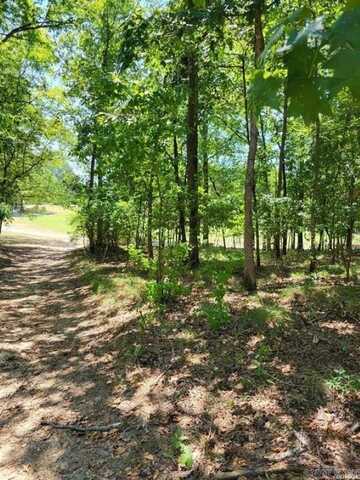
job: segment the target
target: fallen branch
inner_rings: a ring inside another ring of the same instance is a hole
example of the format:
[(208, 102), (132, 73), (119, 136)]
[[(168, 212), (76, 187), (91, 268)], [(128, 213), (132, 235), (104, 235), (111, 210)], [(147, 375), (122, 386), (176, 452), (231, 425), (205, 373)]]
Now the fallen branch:
[(64, 424), (46, 421), (42, 421), (41, 424), (43, 426), (48, 426), (56, 429), (67, 430), (75, 431), (84, 433), (91, 432), (106, 432), (119, 429), (125, 425), (121, 422), (118, 422), (107, 425), (84, 426), (73, 424)]
[(297, 448), (292, 448), (282, 453), (268, 457), (266, 458), (270, 461), (275, 462), (280, 462), (292, 457), (297, 456), (304, 452), (307, 449), (304, 447), (295, 447)]
[(264, 467), (244, 468), (236, 471), (228, 472), (221, 472), (215, 475), (216, 480), (233, 480), (237, 479), (242, 476), (251, 476), (253, 477), (261, 475), (270, 474), (276, 474), (289, 472), (296, 473), (300, 473), (304, 470), (304, 466), (297, 464), (292, 465), (287, 465), (275, 467), (273, 466), (268, 467)]
[(290, 472), (295, 473), (304, 471), (304, 466), (299, 464), (275, 465), (278, 463), (286, 459), (298, 456), (305, 451), (310, 445), (310, 441), (307, 436), (307, 435), (302, 432), (293, 431), (299, 443), (298, 447), (288, 449), (287, 451), (267, 458), (275, 464), (266, 466), (242, 468), (240, 470), (228, 472), (221, 472), (215, 475), (215, 480), (237, 479), (242, 476), (256, 476), (268, 474), (274, 474)]

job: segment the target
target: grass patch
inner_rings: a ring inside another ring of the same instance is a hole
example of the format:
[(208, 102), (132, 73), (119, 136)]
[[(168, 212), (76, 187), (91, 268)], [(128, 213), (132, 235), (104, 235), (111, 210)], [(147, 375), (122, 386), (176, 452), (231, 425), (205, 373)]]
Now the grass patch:
[(124, 266), (104, 264), (98, 263), (94, 260), (87, 258), (83, 258), (78, 261), (77, 266), (82, 276), (83, 281), (90, 286), (93, 293), (115, 301), (120, 300), (127, 300), (137, 302), (144, 300), (146, 290), (147, 280), (133, 272), (125, 270)]
[(352, 374), (348, 373), (345, 369), (339, 369), (334, 371), (332, 375), (325, 381), (326, 386), (330, 389), (340, 393), (347, 394), (360, 391), (360, 375)]
[(11, 224), (22, 229), (37, 230), (45, 232), (64, 234), (62, 235), (70, 234), (74, 231), (73, 222), (75, 215), (73, 211), (62, 208), (64, 207), (54, 206), (43, 206), (36, 208), (30, 208), (25, 210), (25, 214), (19, 217), (15, 217)]
[(244, 259), (242, 251), (236, 250), (225, 250), (214, 247), (208, 247), (203, 249), (201, 256), (201, 263), (199, 268), (196, 273), (196, 279), (204, 282), (208, 285), (212, 280), (215, 272), (223, 272), (230, 276), (233, 275), (242, 273)]
[(290, 321), (290, 316), (288, 311), (284, 308), (274, 303), (273, 304), (260, 306), (249, 310), (242, 315), (239, 320), (241, 324), (245, 328), (254, 328), (257, 330), (262, 331), (268, 328), (282, 328), (288, 325)]

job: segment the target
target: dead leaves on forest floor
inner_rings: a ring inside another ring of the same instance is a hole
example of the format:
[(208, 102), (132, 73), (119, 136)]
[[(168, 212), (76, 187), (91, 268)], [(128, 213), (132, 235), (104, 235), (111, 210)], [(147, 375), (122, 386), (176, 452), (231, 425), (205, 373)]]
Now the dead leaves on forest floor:
[[(3, 286), (7, 302), (2, 314), (4, 331), (0, 369), (3, 381), (1, 391), (5, 402), (0, 421), (0, 433), (3, 446), (9, 438), (8, 452), (0, 456), (0, 470), (11, 461), (21, 476), (13, 478), (44, 480), (117, 479), (150, 479), (169, 480), (188, 468), (179, 464), (180, 451), (174, 439), (180, 430), (183, 444), (191, 450), (193, 466), (190, 478), (208, 478), (215, 472), (265, 464), (298, 444), (294, 431), (302, 431), (311, 444), (298, 460), (307, 467), (329, 466), (344, 471), (359, 467), (360, 433), (350, 427), (360, 420), (360, 399), (357, 378), (360, 371), (359, 338), (359, 284), (346, 285), (337, 279), (292, 280), (289, 274), (274, 285), (264, 280), (257, 295), (249, 296), (233, 288), (226, 298), (231, 308), (232, 321), (218, 332), (211, 331), (205, 320), (195, 314), (207, 291), (197, 286), (190, 295), (171, 307), (162, 319), (143, 325), (133, 304), (126, 302), (118, 304), (101, 302), (101, 296), (95, 296), (75, 269), (74, 258), (64, 254), (54, 254), (38, 248), (23, 261), (20, 248), (15, 254), (3, 275)], [(80, 433), (56, 430), (40, 425), (41, 420), (85, 426), (123, 422), (124, 428), (117, 431)], [(15, 273), (18, 290), (13, 294), (7, 284)], [(27, 307), (21, 315), (14, 305), (19, 303)], [(24, 432), (21, 440), (16, 437), (20, 431)], [(40, 300), (33, 301), (34, 290)]]

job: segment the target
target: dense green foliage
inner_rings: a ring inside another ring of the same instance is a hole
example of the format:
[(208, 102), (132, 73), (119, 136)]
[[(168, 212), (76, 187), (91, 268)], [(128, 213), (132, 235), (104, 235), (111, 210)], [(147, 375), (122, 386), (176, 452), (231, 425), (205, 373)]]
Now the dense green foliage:
[[(330, 249), (334, 258), (341, 257), (350, 275), (354, 233), (359, 229), (359, 112), (360, 106), (359, 1), (305, 3), (300, 1), (172, 0), (152, 9), (146, 2), (108, 0), (37, 2), (12, 1), (1, 6), (0, 75), (1, 88), (0, 139), (1, 220), (10, 217), (13, 206), (31, 199), (71, 203), (78, 211), (78, 232), (87, 238), (91, 253), (106, 257), (126, 247), (143, 265), (157, 257), (153, 267), (156, 283), (148, 294), (162, 302), (166, 296), (176, 295), (177, 280), (167, 273), (169, 247), (187, 243), (188, 265), (198, 267), (200, 245), (218, 241), (225, 247), (242, 246), (245, 231), (245, 282), (249, 289), (257, 288), (254, 265), (261, 266), (261, 250), (272, 250), (278, 259), (290, 249), (312, 248), (310, 270), (315, 270), (317, 250)], [(215, 294), (215, 307), (206, 314), (226, 321), (226, 307), (221, 296)]]

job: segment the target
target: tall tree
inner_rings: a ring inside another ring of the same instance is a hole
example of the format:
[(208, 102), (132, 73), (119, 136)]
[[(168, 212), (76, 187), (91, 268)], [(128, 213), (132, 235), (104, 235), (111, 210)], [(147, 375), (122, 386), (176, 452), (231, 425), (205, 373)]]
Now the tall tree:
[[(258, 133), (256, 113), (253, 106), (250, 112), (250, 141), (246, 169), (245, 189), (244, 200), (244, 270), (243, 274), (244, 278), (244, 284), (249, 291), (253, 291), (257, 289), (256, 274), (256, 270), (254, 258), (254, 234), (253, 217), (254, 201), (255, 179), (255, 167), (258, 139)], [(263, 4), (263, 0), (254, 0), (252, 8), (253, 12), (254, 36), (254, 58), (255, 68), (258, 63), (260, 56), (264, 49), (264, 42), (262, 22)]]

